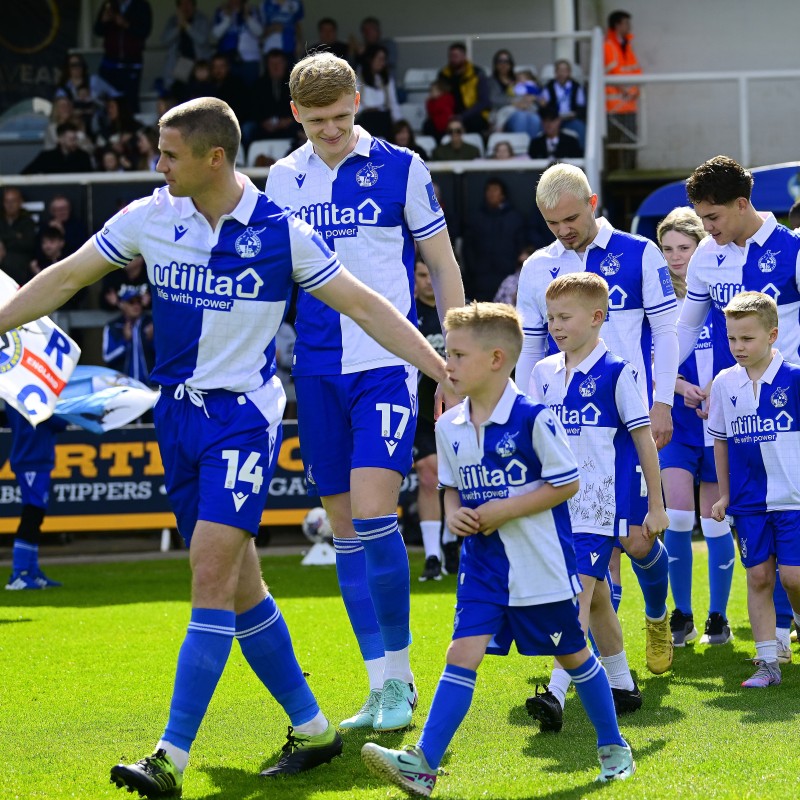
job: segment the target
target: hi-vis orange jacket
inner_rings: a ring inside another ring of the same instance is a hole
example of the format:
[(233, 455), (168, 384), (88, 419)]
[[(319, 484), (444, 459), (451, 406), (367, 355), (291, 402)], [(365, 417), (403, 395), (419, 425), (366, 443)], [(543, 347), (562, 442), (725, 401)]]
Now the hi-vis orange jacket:
[[(622, 75), (641, 74), (641, 69), (631, 44), (633, 37), (632, 33), (626, 36), (626, 46), (623, 47), (614, 31), (608, 30), (604, 45), (604, 51), (605, 71), (607, 75)], [(611, 85), (606, 87), (606, 111), (610, 114), (623, 114), (636, 113), (639, 93), (638, 86), (629, 86)]]

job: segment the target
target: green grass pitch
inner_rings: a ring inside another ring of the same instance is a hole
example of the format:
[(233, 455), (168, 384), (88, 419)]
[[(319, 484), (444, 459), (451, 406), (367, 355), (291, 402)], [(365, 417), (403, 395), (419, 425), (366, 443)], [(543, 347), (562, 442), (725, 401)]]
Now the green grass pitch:
[[(568, 695), (563, 733), (541, 734), (525, 712), (524, 702), (536, 683), (546, 683), (550, 665), (548, 658), (488, 657), (480, 668), (474, 702), (446, 757), (434, 796), (461, 800), (527, 798), (576, 799), (601, 793), (604, 798), (721, 798), (794, 797), (800, 793), (797, 756), (800, 665), (784, 666), (782, 687), (747, 691), (738, 686), (754, 669), (745, 659), (755, 652), (746, 616), (744, 572), (737, 563), (729, 615), (736, 638), (732, 646), (712, 648), (694, 644), (677, 651), (672, 673), (652, 677), (645, 668), (642, 599), (626, 560), (621, 613), (627, 652), (644, 697), (644, 709), (622, 719), (622, 730), (633, 748), (639, 769), (632, 781), (602, 787), (593, 783), (597, 768), (593, 733), (574, 692)], [(0, 593), (0, 739), (4, 762), (0, 772), (0, 798), (128, 798), (108, 782), (109, 769), (114, 763), (136, 760), (151, 751), (165, 725), (177, 654), (188, 620), (189, 568), (185, 559), (146, 562), (60, 566), (47, 570), (66, 584), (61, 590)], [(412, 662), (421, 698), (413, 729), (399, 733), (345, 732), (345, 755), (330, 764), (291, 779), (260, 781), (258, 771), (275, 760), (288, 728), (284, 714), (250, 672), (236, 644), (194, 748), (184, 784), (184, 798), (310, 800), (336, 798), (376, 800), (403, 796), (375, 779), (361, 764), (359, 748), (370, 739), (392, 747), (415, 742), (430, 705), (451, 631), (455, 580), (418, 584), (423, 558), (412, 553)], [(292, 632), (298, 657), (325, 712), (334, 722), (352, 714), (366, 696), (365, 677), (339, 595), (333, 567), (301, 567), (298, 557), (274, 557), (267, 551), (261, 563)], [(695, 612), (701, 632), (706, 609), (705, 547), (695, 546)]]

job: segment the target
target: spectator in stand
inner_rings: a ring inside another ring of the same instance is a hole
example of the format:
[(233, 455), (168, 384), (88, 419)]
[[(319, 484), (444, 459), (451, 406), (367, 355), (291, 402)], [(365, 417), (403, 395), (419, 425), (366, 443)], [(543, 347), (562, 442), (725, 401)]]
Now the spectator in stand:
[(211, 96), (213, 89), (213, 85), (211, 79), (211, 65), (210, 61), (198, 60), (194, 65), (189, 79), (185, 87), (176, 85), (177, 97), (178, 102), (184, 102), (188, 100), (206, 96)]
[(85, 131), (90, 131), (92, 118), (101, 108), (105, 98), (120, 95), (119, 91), (97, 75), (90, 73), (87, 62), (80, 53), (69, 53), (66, 58), (61, 70), (61, 77), (54, 94), (55, 98), (66, 97), (72, 101), (75, 113), (80, 115), (84, 120)]
[(94, 129), (96, 145), (102, 148), (112, 148), (117, 154), (123, 169), (131, 169), (135, 159), (135, 134), (140, 126), (134, 117), (127, 99), (123, 97), (110, 98), (106, 99), (102, 113), (95, 118)]
[(496, 160), (506, 160), (515, 158), (511, 144), (505, 140), (500, 140), (495, 142), (492, 152), (489, 157)]
[(387, 53), (387, 65), (390, 76), (395, 77), (397, 64), (397, 46), (394, 40), (383, 36), (380, 21), (375, 17), (367, 17), (362, 20), (360, 28), (361, 36), (360, 42), (355, 36), (350, 38), (349, 45), (352, 60), (351, 64), (357, 72), (363, 67), (363, 58), (366, 51), (369, 47), (378, 45), (383, 46)]
[(157, 163), (160, 157), (159, 144), (159, 136), (157, 128), (147, 126), (140, 128), (136, 135), (136, 143), (138, 155), (136, 166), (137, 171), (155, 171)]
[(198, 10), (196, 0), (175, 0), (176, 11), (166, 22), (160, 42), (167, 48), (162, 80), (164, 91), (177, 91), (173, 88), (176, 82), (185, 86), (188, 82), (196, 61), (209, 59), (213, 53), (210, 42), (211, 34), (211, 21), (203, 12)]
[(252, 87), (256, 82), (260, 74), (261, 54), (260, 40), (263, 32), (263, 26), (257, 6), (244, 0), (227, 0), (215, 10), (211, 38), (216, 47), (216, 55), (226, 57), (230, 70), (248, 87)]
[(104, 172), (125, 172), (124, 168), (121, 162), (119, 154), (111, 147), (105, 147), (96, 149), (96, 159), (98, 170)]
[(503, 279), (518, 268), (518, 254), (525, 241), (523, 216), (509, 203), (507, 187), (499, 177), (490, 177), (485, 184), (483, 205), (469, 217), (464, 239), (464, 283), (466, 296), (473, 300), (491, 301)]
[(284, 53), (289, 65), (294, 64), (302, 55), (304, 42), (302, 28), (302, 21), (304, 17), (304, 8), (302, 0), (264, 0), (261, 10), (262, 20), (264, 24), (264, 33), (263, 52), (268, 55), (270, 51), (277, 49)]
[(94, 145), (88, 133), (90, 129), (86, 127), (85, 116), (76, 110), (73, 102), (68, 96), (60, 96), (53, 99), (49, 122), (46, 129), (42, 145), (43, 150), (54, 149), (58, 144), (58, 134), (57, 130), (60, 125), (68, 122), (74, 124), (78, 130), (79, 146), (89, 154), (93, 153)]
[(269, 51), (265, 57), (265, 73), (259, 80), (254, 93), (255, 119), (250, 128), (248, 141), (269, 139), (292, 138), (298, 126), (291, 113), (291, 98), (288, 87), (289, 61), (285, 51), (276, 48)]
[(460, 116), (467, 131), (483, 133), (488, 129), (491, 106), (489, 81), (483, 70), (467, 60), (465, 44), (455, 43), (450, 45), (448, 52), (448, 64), (440, 70), (438, 77), (443, 80), (454, 97), (456, 113)]
[(386, 139), (391, 135), (392, 125), (401, 115), (395, 83), (389, 72), (386, 49), (381, 45), (372, 45), (365, 51), (362, 61), (363, 65), (358, 75), (360, 92), (360, 105), (355, 121), (375, 137)]
[(116, 89), (127, 99), (134, 114), (139, 111), (139, 100), (144, 48), (152, 28), (152, 10), (148, 0), (107, 0), (101, 6), (96, 19), (94, 29), (95, 35), (103, 38), (103, 47), (104, 53), (99, 70), (99, 76)]
[(0, 216), (0, 238), (6, 247), (5, 272), (22, 286), (30, 278), (29, 263), (35, 257), (36, 247), (36, 224), (32, 216), (23, 206), (24, 199), (21, 191), (14, 187), (6, 187), (3, 191), (3, 207)]
[(92, 159), (86, 151), (80, 148), (79, 129), (74, 122), (63, 122), (57, 128), (57, 144), (54, 148), (42, 151), (22, 170), (22, 174), (57, 174), (90, 172), (94, 170)]
[(155, 352), (153, 340), (153, 322), (151, 314), (144, 309), (141, 295), (133, 288), (123, 291), (119, 298), (120, 316), (107, 323), (103, 329), (103, 360), (107, 366), (146, 384), (150, 384), (150, 375), (155, 359)]
[[(608, 26), (604, 47), (605, 75), (632, 75), (641, 74), (641, 69), (632, 47), (631, 14), (625, 11), (613, 11), (608, 18)], [(636, 142), (639, 87), (635, 85), (607, 85), (606, 90), (606, 109), (608, 117), (608, 142), (615, 144), (630, 144)], [(609, 168), (636, 169), (636, 151), (632, 149), (612, 149), (608, 154), (606, 162)]]
[(548, 159), (552, 164), (562, 159), (583, 158), (583, 150), (578, 137), (572, 130), (561, 130), (561, 119), (557, 109), (547, 105), (540, 112), (543, 127), (543, 131), (530, 141), (528, 153), (532, 159)]
[(423, 160), (427, 160), (429, 156), (425, 150), (416, 141), (414, 132), (408, 120), (400, 119), (393, 124), (391, 133), (389, 139), (390, 143), (406, 148), (418, 154)]
[[(56, 263), (65, 257), (65, 240), (63, 232), (58, 227), (48, 226), (42, 232), (40, 238), (40, 252), (28, 265), (29, 272), (28, 281), (43, 270)], [(85, 307), (88, 296), (88, 289), (83, 288), (62, 307), (63, 310), (75, 310)], [(79, 337), (73, 334), (79, 345), (81, 344)]]
[(512, 102), (513, 110), (507, 115), (504, 125), (504, 130), (511, 132), (525, 132), (532, 138), (536, 136), (541, 132), (542, 126), (539, 114), (539, 108), (542, 103), (542, 90), (533, 71), (523, 69), (515, 72), (514, 98)]
[(477, 147), (464, 141), (463, 137), (465, 132), (463, 123), (459, 117), (453, 117), (448, 125), (446, 132), (451, 139), (438, 145), (431, 156), (431, 161), (446, 161), (473, 160), (480, 157), (480, 152)]
[(512, 54), (507, 49), (500, 49), (494, 54), (492, 64), (492, 72), (489, 78), (490, 98), (492, 110), (490, 118), (492, 130), (502, 130), (506, 120), (513, 110), (514, 88), (516, 83), (515, 72), (515, 66)]
[(506, 303), (516, 306), (517, 299), (519, 278), (522, 266), (527, 259), (532, 255), (535, 249), (531, 244), (524, 244), (517, 257), (517, 268), (515, 272), (503, 279), (492, 301), (500, 303)]
[(555, 77), (544, 86), (543, 98), (548, 107), (555, 109), (560, 117), (562, 130), (570, 130), (578, 136), (582, 148), (585, 148), (586, 118), (587, 104), (585, 91), (582, 85), (572, 78), (572, 66), (568, 60), (562, 59), (555, 62)]
[(244, 81), (232, 70), (228, 55), (217, 54), (212, 59), (211, 63), (209, 96), (213, 96), (227, 103), (233, 110), (241, 124), (245, 124), (251, 119), (252, 95)]
[(63, 234), (65, 243), (63, 252), (64, 256), (70, 255), (78, 250), (81, 245), (85, 242), (88, 234), (86, 224), (73, 215), (72, 203), (68, 197), (62, 194), (55, 194), (48, 200), (46, 213), (41, 221), (40, 234), (46, 227), (53, 227), (59, 229)]
[(447, 126), (455, 114), (455, 98), (449, 90), (448, 84), (440, 78), (431, 83), (428, 96), (425, 103), (427, 116), (423, 124), (423, 131), (426, 135), (433, 136), (438, 143), (446, 132)]
[(325, 50), (345, 60), (349, 59), (349, 48), (346, 43), (338, 39), (338, 24), (335, 19), (328, 17), (324, 17), (318, 21), (317, 27), (319, 40), (311, 49), (315, 51)]
[(102, 280), (102, 292), (100, 300), (100, 305), (103, 310), (115, 311), (119, 308), (120, 297), (133, 290), (141, 297), (143, 308), (148, 310), (151, 306), (150, 285), (144, 260), (140, 255), (133, 259), (122, 269), (116, 270), (104, 276)]

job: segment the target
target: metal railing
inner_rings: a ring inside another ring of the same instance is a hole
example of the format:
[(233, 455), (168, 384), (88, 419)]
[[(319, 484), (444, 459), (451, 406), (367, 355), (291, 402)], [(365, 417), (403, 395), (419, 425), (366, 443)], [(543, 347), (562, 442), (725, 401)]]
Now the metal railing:
[[(705, 72), (648, 74), (617, 76), (602, 76), (606, 85), (629, 85), (633, 84), (645, 86), (654, 84), (719, 83), (734, 82), (737, 88), (738, 122), (740, 151), (739, 156), (741, 163), (746, 166), (751, 166), (750, 109), (749, 91), (751, 82), (762, 81), (800, 79), (800, 69), (772, 70), (710, 71)], [(647, 141), (647, 121), (646, 104), (642, 104), (639, 109), (640, 133), (636, 146), (641, 149)]]

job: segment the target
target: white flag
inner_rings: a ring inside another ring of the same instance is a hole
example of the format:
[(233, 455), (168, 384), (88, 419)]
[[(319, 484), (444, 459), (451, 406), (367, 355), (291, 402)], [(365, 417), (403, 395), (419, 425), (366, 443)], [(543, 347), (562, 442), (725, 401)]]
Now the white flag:
[[(34, 427), (52, 415), (57, 400), (68, 381), (79, 359), (81, 351), (77, 344), (46, 316), (38, 320), (0, 335), (0, 398), (24, 416)], [(0, 306), (12, 297), (19, 288), (15, 281), (0, 271)]]

